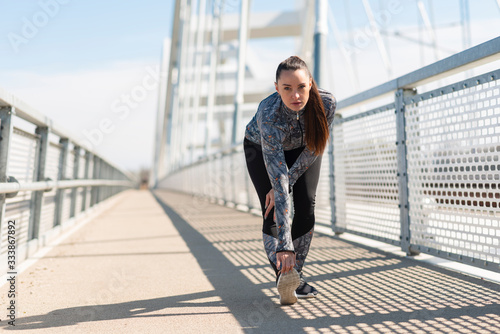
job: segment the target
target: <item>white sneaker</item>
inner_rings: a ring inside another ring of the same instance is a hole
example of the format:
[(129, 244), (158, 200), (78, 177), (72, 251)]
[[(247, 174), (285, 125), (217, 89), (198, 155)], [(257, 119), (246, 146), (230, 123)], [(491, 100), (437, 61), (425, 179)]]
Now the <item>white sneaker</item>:
[(281, 305), (289, 305), (293, 304), (297, 302), (297, 297), (295, 291), (298, 287), (300, 283), (300, 277), (297, 271), (293, 267), (293, 269), (285, 274), (280, 273), (277, 282), (277, 289), (280, 296), (280, 301)]

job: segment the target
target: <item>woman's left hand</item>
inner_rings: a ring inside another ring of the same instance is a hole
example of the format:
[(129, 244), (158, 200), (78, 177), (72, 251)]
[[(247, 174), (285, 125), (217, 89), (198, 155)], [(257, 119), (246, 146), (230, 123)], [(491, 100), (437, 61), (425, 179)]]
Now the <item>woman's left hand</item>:
[[(274, 191), (272, 188), (267, 194), (266, 196), (265, 205), (266, 210), (264, 216), (264, 217), (266, 220), (269, 213), (274, 206), (275, 204), (275, 200)], [(274, 215), (274, 220), (275, 218), (275, 213)]]

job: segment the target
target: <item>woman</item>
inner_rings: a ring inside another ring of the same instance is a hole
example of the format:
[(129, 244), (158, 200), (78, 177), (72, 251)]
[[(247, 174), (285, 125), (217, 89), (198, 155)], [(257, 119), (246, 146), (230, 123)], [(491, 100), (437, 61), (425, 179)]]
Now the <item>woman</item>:
[[(297, 56), (292, 56), (279, 64), (276, 73), (276, 92), (261, 102), (255, 115), (246, 128), (244, 143), (244, 148), (248, 171), (259, 197), (263, 214), (263, 233), (264, 245), (269, 261), (277, 276), (277, 288), (280, 295), (280, 303), (286, 305), (295, 303), (298, 298), (308, 298), (317, 296), (317, 290), (304, 281), (302, 270), (312, 238), (315, 220), (314, 211), (315, 196), (320, 172), (321, 156), (326, 146), (336, 106), (335, 98), (328, 92), (318, 89), (305, 62)], [(289, 211), (290, 192), (293, 196), (294, 210), (293, 220), (290, 225)]]

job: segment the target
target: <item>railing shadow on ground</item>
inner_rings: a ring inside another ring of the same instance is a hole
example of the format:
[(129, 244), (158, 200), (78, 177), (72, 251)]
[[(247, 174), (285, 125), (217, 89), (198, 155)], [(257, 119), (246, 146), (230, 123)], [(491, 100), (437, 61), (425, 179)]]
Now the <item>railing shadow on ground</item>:
[(187, 196), (159, 190), (154, 195), (184, 240), (214, 289), (209, 291), (120, 303), (63, 308), (41, 315), (17, 319), (15, 328), (6, 326), (2, 329), (24, 330), (62, 327), (97, 321), (157, 317), (165, 317), (167, 325), (170, 317), (206, 314), (211, 315), (230, 312), (239, 323), (241, 331), (248, 333), (274, 333), (279, 332), (302, 333), (386, 333), (390, 332), (411, 333), (479, 332), (484, 333), (500, 333), (500, 285), (437, 268), (406, 258), (402, 258), (338, 239), (316, 234), (304, 272), (322, 294), (316, 299), (301, 300), (293, 306), (280, 307), (272, 271), (263, 252), (261, 241), (260, 220), (254, 216)]

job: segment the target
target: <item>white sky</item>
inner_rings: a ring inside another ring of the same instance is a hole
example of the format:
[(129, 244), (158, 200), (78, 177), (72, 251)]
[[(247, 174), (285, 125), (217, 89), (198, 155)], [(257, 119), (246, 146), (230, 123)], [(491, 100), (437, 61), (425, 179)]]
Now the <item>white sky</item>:
[[(122, 168), (134, 171), (151, 165), (158, 98), (154, 73), (158, 70), (163, 40), (170, 37), (174, 0), (153, 0), (133, 1), (113, 0), (101, 1), (91, 0), (83, 1), (61, 0), (19, 1), (0, 0), (2, 19), (0, 30), (0, 86), (21, 99), (65, 128), (77, 138), (90, 142), (97, 152)], [(349, 44), (348, 25), (357, 37), (354, 57), (361, 89), (366, 89), (434, 61), (434, 50), (397, 37), (388, 37), (384, 39), (392, 65), (392, 77), (387, 74), (373, 37), (367, 35), (368, 20), (360, 0), (329, 0), (336, 23), (345, 44)], [(423, 0), (436, 26), (436, 40), (441, 50), (438, 56), (442, 58), (463, 49), (459, 0)], [(410, 38), (430, 42), (429, 35), (418, 30), (420, 20), (416, 0), (369, 0), (374, 12), (381, 15), (394, 6), (401, 9), (385, 17), (381, 26), (390, 33), (399, 32)], [(500, 9), (496, 0), (470, 0), (471, 47), (500, 35)], [(294, 51), (292, 40), (253, 41), (250, 45), (272, 80), (276, 64)], [(341, 99), (355, 92), (347, 71), (347, 66), (339, 51), (337, 41), (330, 36), (331, 57), (329, 61), (330, 75), (329, 88)], [(295, 2), (252, 0), (253, 11), (292, 10)], [(238, 0), (226, 0), (228, 11), (238, 11)], [(135, 94), (136, 98), (129, 102), (126, 97)]]

